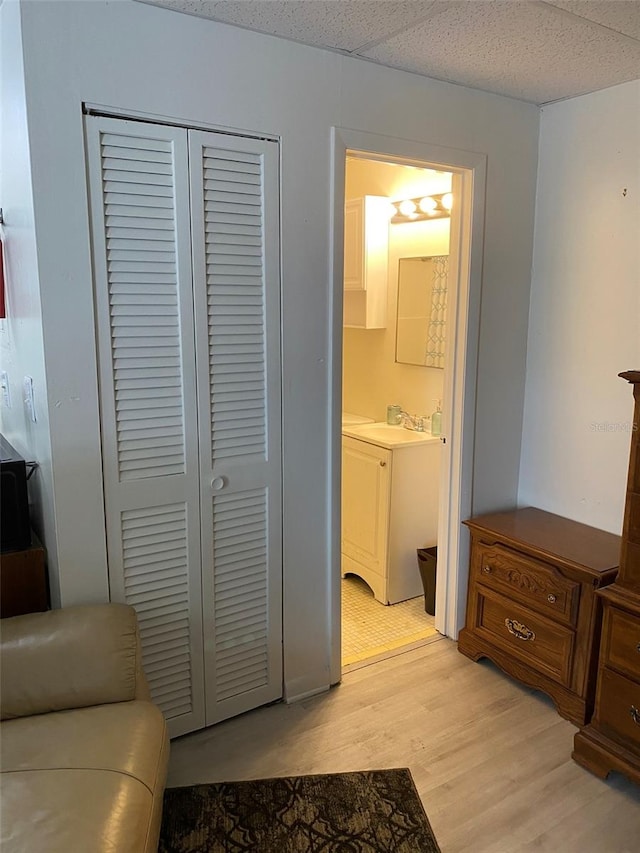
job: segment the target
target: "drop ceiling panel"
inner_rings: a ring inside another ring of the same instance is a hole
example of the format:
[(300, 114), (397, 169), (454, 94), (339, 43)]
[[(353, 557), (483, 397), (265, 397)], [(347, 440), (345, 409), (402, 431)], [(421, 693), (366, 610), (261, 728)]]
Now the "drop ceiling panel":
[(363, 51), (361, 55), (381, 63), (425, 75), (538, 103), (574, 96), (637, 78), (640, 71), (640, 43), (581, 18), (570, 16), (545, 3), (523, 3), (506, 0), (487, 2), (448, 4), (422, 24)]
[(399, 69), (541, 104), (582, 94), (640, 78), (640, 0), (140, 0), (142, 2), (361, 57)]
[(153, 4), (282, 37), (316, 46), (349, 51), (386, 37), (423, 19), (434, 4), (434, 0), (407, 0), (400, 2), (393, 0), (156, 0)]
[(640, 39), (640, 2), (636, 0), (587, 0), (549, 0), (549, 4), (607, 27), (619, 33), (627, 35), (636, 39)]

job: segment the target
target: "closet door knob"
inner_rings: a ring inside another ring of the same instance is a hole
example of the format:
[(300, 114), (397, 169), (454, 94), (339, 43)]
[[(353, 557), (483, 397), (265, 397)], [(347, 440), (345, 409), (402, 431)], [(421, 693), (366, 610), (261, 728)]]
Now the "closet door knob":
[(212, 479), (211, 484), (212, 489), (218, 491), (224, 488), (226, 484), (226, 479), (221, 476)]
[(382, 459), (379, 463), (380, 467), (385, 467), (386, 465), (386, 461), (382, 461)]

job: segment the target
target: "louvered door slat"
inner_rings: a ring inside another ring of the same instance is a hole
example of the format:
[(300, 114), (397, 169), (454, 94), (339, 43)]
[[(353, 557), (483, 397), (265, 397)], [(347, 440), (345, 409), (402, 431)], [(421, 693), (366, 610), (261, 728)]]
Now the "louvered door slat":
[(169, 569), (154, 571), (146, 571), (138, 576), (135, 581), (131, 581), (130, 587), (133, 593), (137, 589), (144, 589), (146, 584), (152, 583), (160, 589), (164, 588), (168, 589), (178, 586), (183, 580), (175, 570), (180, 567), (177, 566)]
[(147, 653), (152, 660), (155, 654), (164, 657), (166, 653), (166, 644), (180, 637), (182, 632), (188, 627), (188, 620), (184, 618), (179, 613), (174, 616), (168, 617), (160, 628), (155, 628), (148, 626), (146, 634), (146, 645)]
[(253, 174), (260, 174), (260, 166), (250, 160), (236, 161), (226, 156), (220, 151), (214, 169), (205, 165), (204, 172), (205, 178), (214, 177), (223, 177), (232, 173), (236, 175), (238, 180), (244, 179)]
[(146, 188), (137, 193), (133, 192), (130, 185), (124, 185), (119, 189), (112, 185), (110, 190), (104, 194), (107, 216), (114, 212), (120, 216), (133, 215), (153, 216), (152, 210), (156, 210), (159, 218), (170, 218), (174, 209), (172, 197), (165, 192), (161, 193), (150, 193)]
[(167, 717), (171, 734), (181, 734), (204, 725), (204, 687), (200, 577), (198, 463), (191, 268), (187, 136), (184, 130), (109, 119), (87, 118), (87, 140), (94, 251), (96, 311), (98, 330), (106, 521), (111, 597), (135, 606), (141, 631), (143, 662), (153, 697)]
[(232, 582), (234, 587), (229, 589), (225, 592), (221, 586), (218, 596), (218, 600), (221, 607), (227, 602), (233, 601), (234, 597), (239, 596), (244, 597), (244, 587), (252, 587), (259, 577), (262, 570), (258, 568), (253, 571), (250, 566), (248, 571), (243, 572), (241, 578), (235, 577), (237, 570), (234, 566), (234, 572), (229, 574), (235, 575)]
[[(213, 722), (279, 697), (282, 689), (280, 415), (280, 384), (277, 147), (269, 142), (225, 138), (194, 132), (190, 134), (190, 148), (196, 318), (201, 435), (203, 531), (203, 583), (205, 626), (212, 639), (207, 652), (207, 668), (216, 675), (207, 685), (207, 721)], [(222, 483), (223, 491), (215, 492), (215, 482)]]
[(189, 662), (187, 657), (183, 657), (178, 656), (174, 658), (169, 658), (157, 663), (150, 663), (147, 659), (146, 666), (146, 671), (151, 674), (151, 677), (156, 677), (165, 681), (176, 678)]
[[(157, 556), (163, 558), (166, 554), (165, 543), (159, 543), (155, 537), (140, 544), (140, 533), (144, 531), (149, 520), (153, 526), (159, 515), (146, 516), (137, 512), (135, 520), (124, 513), (122, 533), (123, 541), (125, 599), (137, 609), (143, 643), (143, 666), (146, 652), (145, 635), (148, 626), (159, 627), (166, 613), (179, 614), (188, 620), (189, 601), (188, 578), (186, 569), (187, 551), (186, 544), (173, 551), (181, 560), (181, 565), (174, 568), (173, 584), (169, 587), (158, 581), (155, 573), (147, 571)], [(191, 666), (186, 664), (183, 669), (168, 680), (147, 670), (147, 676), (153, 696), (163, 710), (162, 695), (168, 690), (174, 691), (180, 687), (185, 701), (192, 693)], [(189, 655), (188, 629), (186, 628), (178, 636), (164, 644), (162, 652)], [(167, 514), (182, 519), (181, 535), (174, 533), (174, 542), (185, 542), (186, 508), (174, 505), (167, 508)], [(137, 571), (137, 563), (144, 555), (145, 572), (140, 576)]]
[[(125, 149), (126, 153), (121, 153), (118, 157), (112, 154), (117, 149), (111, 149), (106, 145), (103, 149), (103, 166), (104, 174), (108, 175), (113, 172), (119, 175), (124, 173), (165, 175), (172, 178), (172, 168), (165, 157), (158, 153), (144, 152), (134, 152), (130, 149)], [(132, 157), (132, 152), (137, 155)]]
[[(220, 232), (205, 210), (204, 220), (210, 351), (210, 371), (212, 440), (211, 452), (213, 464), (227, 456), (238, 456), (238, 448), (244, 442), (250, 454), (266, 453), (266, 375), (265, 309), (264, 298), (264, 238), (262, 234), (250, 245), (231, 243), (226, 232)], [(207, 146), (201, 149), (204, 198), (221, 212), (233, 210), (235, 205), (249, 203), (263, 211), (263, 193), (262, 154), (245, 154), (242, 161), (228, 160), (228, 152)], [(254, 267), (259, 274), (255, 278), (255, 297), (249, 305), (244, 302), (246, 295), (236, 288), (233, 294), (236, 302), (228, 305), (224, 313), (216, 310), (215, 297), (218, 284), (225, 284), (226, 270), (231, 267), (236, 275)], [(244, 389), (262, 395), (258, 412), (249, 417), (240, 404), (235, 411), (218, 407), (218, 391), (237, 381), (242, 382)], [(216, 362), (215, 345), (228, 338), (231, 354), (240, 346), (252, 344), (259, 359), (256, 363), (261, 369), (248, 371), (243, 362), (225, 360), (223, 370)], [(223, 171), (226, 162), (243, 163), (252, 167), (243, 174), (243, 182), (207, 179), (207, 175)]]
[(129, 222), (136, 227), (155, 227), (160, 228), (167, 224), (170, 229), (173, 225), (172, 208), (170, 204), (143, 205), (137, 206), (131, 205), (124, 209), (114, 202), (105, 204), (105, 214), (110, 217), (110, 226), (117, 226), (126, 227)]
[(178, 650), (172, 653), (167, 653), (156, 648), (156, 650), (148, 650), (146, 655), (147, 667), (150, 668), (160, 669), (163, 665), (174, 666), (178, 661), (183, 662), (188, 661), (188, 654), (182, 651)]
[(158, 239), (165, 240), (168, 232), (172, 231), (173, 224), (171, 219), (153, 218), (152, 217), (119, 215), (113, 211), (110, 215), (110, 223), (106, 230), (108, 237), (118, 238), (130, 240), (144, 239)]
[(249, 538), (255, 531), (262, 531), (265, 520), (263, 514), (257, 512), (252, 514), (249, 510), (245, 510), (242, 517), (235, 516), (225, 521), (223, 529), (218, 538), (218, 543), (223, 544), (225, 536), (236, 537), (239, 533)]
[(136, 272), (118, 272), (111, 271), (110, 277), (112, 293), (117, 294), (122, 297), (121, 304), (127, 304), (125, 297), (136, 296), (140, 300), (139, 290), (141, 285), (145, 286), (147, 295), (155, 295), (162, 298), (154, 301), (166, 303), (174, 303), (174, 296), (171, 290), (176, 277), (170, 273), (157, 273), (152, 276)]
[(145, 387), (133, 388), (122, 387), (116, 391), (116, 399), (124, 405), (130, 402), (138, 403), (147, 399), (153, 400), (165, 398), (172, 399), (174, 391), (169, 379), (164, 385), (157, 380)]

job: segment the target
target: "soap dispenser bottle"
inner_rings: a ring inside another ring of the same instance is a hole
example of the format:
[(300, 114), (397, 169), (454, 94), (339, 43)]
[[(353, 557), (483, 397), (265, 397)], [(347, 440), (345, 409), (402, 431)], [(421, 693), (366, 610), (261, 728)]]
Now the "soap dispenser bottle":
[(432, 436), (437, 437), (441, 436), (441, 421), (442, 417), (441, 410), (441, 400), (435, 400), (433, 401), (436, 405), (436, 409), (433, 413), (431, 419), (431, 432)]

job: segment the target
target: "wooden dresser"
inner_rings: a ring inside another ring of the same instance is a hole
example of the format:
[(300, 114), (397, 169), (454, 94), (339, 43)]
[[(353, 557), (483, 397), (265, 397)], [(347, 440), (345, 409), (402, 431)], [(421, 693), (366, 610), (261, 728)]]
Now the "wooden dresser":
[(0, 556), (0, 618), (11, 617), (33, 612), (46, 611), (49, 607), (49, 592), (45, 549), (32, 531), (30, 546), (25, 549), (3, 552)]
[(602, 607), (595, 591), (615, 581), (621, 540), (618, 536), (531, 507), (474, 518), (466, 522), (472, 537), (466, 624), (459, 637), (459, 651), (475, 660), (486, 656), (508, 674), (528, 685), (549, 694), (562, 716), (580, 726), (589, 720), (594, 704), (598, 645)]
[(619, 374), (632, 383), (635, 401), (628, 482), (622, 539), (619, 573), (615, 583), (600, 594), (604, 609), (595, 712), (591, 724), (575, 735), (573, 759), (604, 779), (611, 770), (620, 771), (640, 785), (640, 370)]

